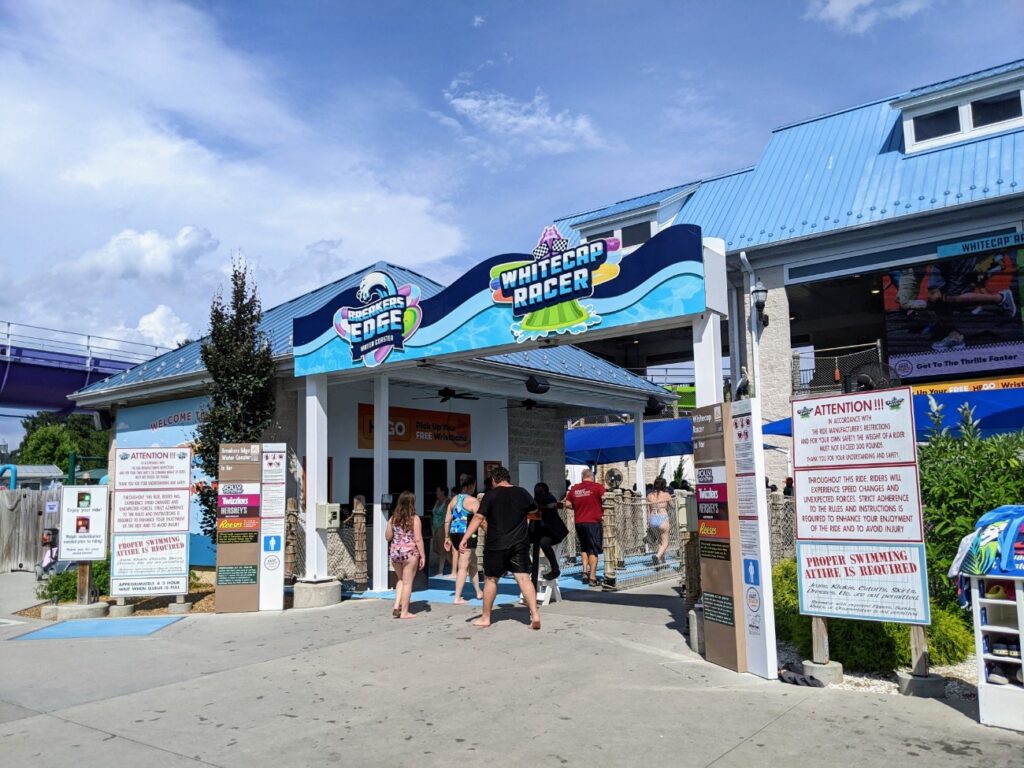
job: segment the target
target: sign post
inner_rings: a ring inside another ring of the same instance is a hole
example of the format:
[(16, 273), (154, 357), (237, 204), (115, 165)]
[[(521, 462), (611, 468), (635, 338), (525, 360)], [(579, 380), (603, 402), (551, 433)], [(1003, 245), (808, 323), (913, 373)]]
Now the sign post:
[[(792, 403), (798, 575), (800, 611), (804, 615), (894, 622), (925, 626), (930, 623), (926, 566), (912, 402), (910, 387), (800, 400)], [(829, 660), (825, 621), (813, 621), (815, 631), (813, 673), (826, 681), (842, 678), (841, 666)], [(914, 667), (922, 669), (924, 650), (919, 650)]]

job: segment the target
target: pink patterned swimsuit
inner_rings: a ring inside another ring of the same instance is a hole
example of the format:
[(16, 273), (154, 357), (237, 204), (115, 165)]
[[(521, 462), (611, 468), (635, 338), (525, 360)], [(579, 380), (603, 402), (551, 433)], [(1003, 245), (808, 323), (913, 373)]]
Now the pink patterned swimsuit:
[(418, 553), (416, 545), (414, 532), (411, 530), (407, 531), (402, 527), (397, 524), (393, 526), (393, 536), (390, 546), (389, 556), (392, 562), (405, 562), (417, 556)]

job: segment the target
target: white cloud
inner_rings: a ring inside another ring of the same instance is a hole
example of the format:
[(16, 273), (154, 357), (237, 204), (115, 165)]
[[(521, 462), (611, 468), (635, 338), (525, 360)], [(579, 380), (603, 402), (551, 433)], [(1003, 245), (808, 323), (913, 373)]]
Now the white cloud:
[(806, 18), (824, 22), (841, 31), (858, 34), (866, 31), (881, 21), (896, 19), (906, 19), (929, 8), (932, 4), (932, 0), (810, 0), (807, 9)]
[(485, 17), (481, 15), (474, 15), (472, 22), (472, 26), (475, 28), (479, 28), (485, 25), (486, 21)]
[(530, 100), (524, 101), (498, 91), (464, 90), (469, 83), (467, 76), (459, 75), (444, 93), (446, 101), (458, 119), (460, 128), (472, 127), (491, 140), (500, 140), (524, 151), (535, 154), (561, 154), (588, 149), (606, 149), (611, 146), (587, 114), (574, 114), (567, 110), (553, 111), (548, 96), (538, 88)]
[(159, 304), (154, 310), (140, 317), (137, 326), (133, 329), (116, 328), (117, 336), (149, 343), (159, 346), (171, 348), (191, 336), (191, 325), (181, 319), (171, 308), (163, 304)]
[[(8, 190), (0, 214), (0, 267), (15, 279), (0, 302), (4, 319), (98, 334), (120, 327), (137, 339), (174, 338), (185, 328), (202, 326), (213, 292), (226, 282), (224, 269), (233, 250), (248, 252), (265, 306), (270, 307), (317, 284), (317, 280), (382, 259), (422, 265), (427, 242), (430, 260), (450, 258), (464, 246), (444, 199), (396, 190), (392, 183), (405, 169), (347, 139), (335, 123), (320, 125), (303, 115), (274, 81), (275, 66), (227, 45), (210, 16), (183, 3), (92, 2), (88, 4), (44, 2), (5, 4), (0, 25), (0, 189)], [(394, 110), (415, 110), (415, 105), (395, 104)]]
[(90, 274), (101, 280), (117, 280), (183, 278), (191, 271), (199, 258), (217, 249), (219, 243), (206, 229), (187, 225), (172, 238), (167, 238), (155, 231), (139, 232), (132, 230), (125, 230), (114, 236), (101, 248), (87, 253), (80, 259), (75, 260), (71, 266), (76, 271)]

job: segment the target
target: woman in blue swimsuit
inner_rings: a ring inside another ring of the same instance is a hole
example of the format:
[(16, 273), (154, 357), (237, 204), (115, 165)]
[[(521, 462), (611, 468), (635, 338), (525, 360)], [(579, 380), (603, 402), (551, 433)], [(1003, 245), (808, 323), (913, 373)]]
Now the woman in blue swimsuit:
[(476, 483), (474, 478), (464, 475), (460, 479), (461, 492), (454, 496), (448, 505), (446, 514), (445, 527), (448, 532), (445, 549), (453, 554), (456, 575), (454, 604), (464, 604), (468, 602), (461, 595), (468, 574), (470, 574), (477, 599), (482, 599), (483, 593), (479, 583), (476, 550), (477, 537), (475, 532), (468, 543), (466, 552), (460, 552), (460, 545), (467, 529), (470, 518), (479, 509), (479, 503), (475, 496)]

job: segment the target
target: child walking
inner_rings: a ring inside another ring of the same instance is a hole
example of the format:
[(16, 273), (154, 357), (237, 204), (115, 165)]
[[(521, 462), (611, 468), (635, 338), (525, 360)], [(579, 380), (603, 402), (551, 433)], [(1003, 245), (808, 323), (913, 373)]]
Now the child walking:
[(396, 575), (395, 601), (392, 613), (394, 618), (409, 619), (417, 618), (409, 609), (410, 599), (416, 571), (425, 568), (425, 556), (420, 519), (417, 514), (415, 496), (409, 492), (403, 492), (399, 497), (394, 510), (387, 524), (386, 539), (390, 542), (389, 556)]

